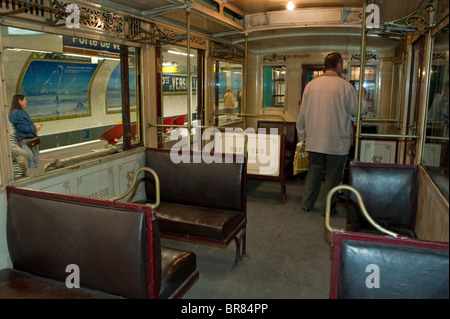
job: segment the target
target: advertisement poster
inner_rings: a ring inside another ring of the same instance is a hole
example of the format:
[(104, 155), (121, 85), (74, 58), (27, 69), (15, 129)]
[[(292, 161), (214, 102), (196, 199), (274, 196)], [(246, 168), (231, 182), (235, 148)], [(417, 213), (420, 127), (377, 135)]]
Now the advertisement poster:
[[(120, 62), (115, 68), (110, 77), (107, 86), (107, 113), (121, 112), (122, 108), (121, 77)], [(136, 75), (134, 69), (130, 68), (129, 73), (129, 84), (130, 106), (131, 110), (136, 110)]]
[(38, 60), (32, 59), (27, 68), (23, 76), (19, 91), (27, 97), (27, 113), (34, 119), (55, 119), (73, 117), (86, 116), (90, 115), (89, 92), (90, 82), (98, 64), (79, 62), (71, 62), (59, 60)]

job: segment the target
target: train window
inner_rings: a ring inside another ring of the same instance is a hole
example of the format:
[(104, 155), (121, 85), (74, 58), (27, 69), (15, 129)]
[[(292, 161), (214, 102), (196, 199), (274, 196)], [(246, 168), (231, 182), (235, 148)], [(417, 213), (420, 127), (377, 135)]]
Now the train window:
[[(376, 66), (372, 65), (365, 65), (364, 85), (363, 85), (366, 90), (367, 94), (368, 112), (375, 112), (375, 105), (376, 83)], [(351, 66), (351, 80), (355, 82), (355, 86), (357, 90), (359, 90), (360, 66)]]
[[(124, 46), (107, 42), (26, 30), (2, 25), (3, 62), (5, 81), (6, 101), (9, 106), (15, 94), (19, 93), (25, 95), (27, 99), (26, 110), (36, 124), (43, 125), (38, 133), (40, 137), (39, 152), (37, 166), (28, 169), (29, 176), (60, 167), (61, 160), (74, 159), (87, 154), (103, 154), (103, 150), (126, 149), (140, 143), (139, 134), (139, 95), (138, 80), (139, 74), (137, 64), (138, 48)], [(123, 103), (122, 95), (125, 87), (129, 97), (129, 103)], [(126, 68), (121, 64), (121, 56), (128, 60)], [(123, 70), (128, 70), (127, 77), (122, 77)], [(124, 131), (128, 133), (125, 143), (123, 136)], [(128, 78), (128, 83), (122, 83), (122, 78)], [(76, 160), (68, 160), (69, 164)]]
[(277, 107), (277, 108), (285, 106), (286, 87), (286, 66), (263, 66), (263, 106), (266, 107)]
[(438, 32), (434, 37), (431, 71), (429, 87), (428, 106), (426, 128), (426, 137), (422, 159), (422, 163), (436, 183), (441, 189), (448, 199), (449, 171), (449, 163), (448, 159), (449, 151), (449, 44), (448, 40), (449, 34), (449, 28), (448, 25)]
[[(198, 69), (197, 64), (198, 51), (194, 49), (190, 49), (188, 62), (188, 56), (187, 49), (183, 47), (171, 45), (164, 45), (161, 50), (162, 66), (162, 100), (160, 113), (162, 117), (162, 124), (169, 125), (186, 125), (189, 119), (188, 113), (192, 121), (196, 120), (197, 116), (197, 107), (198, 103), (197, 96)], [(171, 134), (180, 127), (167, 126), (163, 128), (160, 137), (160, 141), (162, 141), (162, 147), (168, 148), (178, 140), (178, 134)], [(191, 96), (189, 96), (189, 84), (188, 77), (189, 73), (191, 78)]]
[(395, 134), (399, 133), (401, 129), (402, 107), (401, 109), (402, 101), (402, 96), (401, 92), (403, 87), (402, 66), (402, 62), (401, 59), (397, 59), (394, 63), (392, 69), (393, 70), (392, 77), (391, 105), (390, 110), (390, 120), (389, 125), (390, 133)]
[(216, 119), (216, 124), (221, 125), (231, 121), (241, 120), (238, 114), (242, 112), (241, 104), (242, 100), (243, 64), (241, 64), (223, 61), (215, 61), (215, 108), (218, 115)]

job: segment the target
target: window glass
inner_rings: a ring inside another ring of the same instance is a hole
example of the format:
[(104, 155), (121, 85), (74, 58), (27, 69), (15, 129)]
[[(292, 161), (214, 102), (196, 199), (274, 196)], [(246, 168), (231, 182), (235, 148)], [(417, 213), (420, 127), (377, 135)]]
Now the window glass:
[[(114, 146), (118, 148), (123, 148), (123, 132), (129, 129), (123, 129), (121, 68), (120, 57), (120, 45), (106, 42), (52, 34), (2, 26), (3, 61), (7, 102), (10, 107), (14, 95), (18, 93), (25, 95), (27, 100), (26, 111), (35, 123), (43, 126), (38, 133), (40, 137), (38, 168), (28, 168), (28, 176), (56, 168), (54, 161), (69, 158)], [(140, 143), (139, 136), (139, 98), (137, 58), (138, 48), (128, 47), (128, 55), (130, 112), (127, 116), (130, 120), (131, 145)]]
[(394, 63), (393, 67), (392, 82), (391, 100), (390, 111), (390, 117), (391, 121), (389, 123), (389, 133), (394, 134), (398, 134), (401, 130), (401, 120), (403, 115), (401, 105), (402, 107), (402, 90), (403, 86), (402, 71), (402, 66), (401, 62)]
[(426, 136), (422, 160), (422, 163), (445, 196), (449, 199), (449, 161), (448, 157), (449, 151), (449, 44), (448, 40), (449, 34), (449, 30), (448, 25), (434, 36), (433, 55), (429, 88), (427, 119), (426, 124)]
[(285, 85), (286, 77), (286, 66), (263, 66), (263, 107), (285, 107), (286, 83)]
[[(376, 66), (370, 65), (366, 65), (365, 68), (364, 82), (363, 87), (366, 89), (367, 95), (368, 112), (375, 112), (375, 105), (376, 83)], [(359, 66), (351, 66), (351, 81), (354, 81), (356, 89), (359, 90), (360, 68)]]
[(242, 97), (243, 65), (235, 63), (223, 61), (216, 61), (215, 66), (215, 97), (216, 113), (218, 114), (217, 121), (217, 125), (227, 124), (227, 122), (241, 120), (238, 114), (242, 113)]
[[(191, 82), (191, 96), (188, 95), (188, 68), (187, 49), (179, 46), (166, 45), (162, 49), (162, 107), (161, 112), (163, 120), (163, 124), (186, 125), (188, 120), (188, 114), (191, 113), (191, 121), (195, 121), (197, 117), (197, 79), (197, 50), (191, 49), (189, 58)], [(162, 131), (162, 139), (164, 147), (168, 147), (178, 139), (178, 134), (172, 134), (172, 130), (179, 130), (179, 127), (165, 127)]]

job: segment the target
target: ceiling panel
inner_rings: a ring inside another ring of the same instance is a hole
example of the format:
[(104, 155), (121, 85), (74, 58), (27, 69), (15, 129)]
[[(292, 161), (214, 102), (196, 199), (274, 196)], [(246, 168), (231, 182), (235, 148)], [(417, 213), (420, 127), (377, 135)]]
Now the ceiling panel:
[[(360, 22), (362, 18), (361, 10), (362, 4), (361, 0), (292, 0), (295, 5), (295, 10), (302, 10), (314, 8), (339, 8), (343, 10), (342, 22), (338, 23), (329, 18), (328, 26), (321, 25), (310, 18), (305, 24), (283, 25), (283, 15), (287, 12), (286, 8), (287, 0), (193, 0), (190, 17), (191, 23), (191, 30), (227, 43), (244, 47), (245, 34), (248, 33), (248, 47), (250, 51), (256, 53), (273, 52), (293, 49), (297, 50), (353, 48), (359, 48), (361, 32)], [(102, 6), (130, 13), (163, 22), (170, 23), (180, 27), (186, 27), (186, 13), (184, 0), (95, 0), (91, 2)], [(426, 0), (372, 0), (368, 2), (378, 5), (380, 9), (380, 20), (381, 24), (404, 17), (420, 7)], [(248, 17), (258, 14), (269, 23), (267, 29), (271, 28), (270, 19), (276, 16), (280, 24), (277, 30), (271, 30), (245, 29), (243, 21), (221, 13), (225, 9)], [(377, 37), (373, 35), (368, 37), (368, 49), (375, 48), (383, 50), (393, 49), (397, 41), (384, 37)], [(354, 7), (357, 11), (350, 11)], [(270, 16), (273, 11), (277, 13)], [(296, 16), (301, 17), (302, 12)], [(295, 18), (292, 23), (299, 20)]]

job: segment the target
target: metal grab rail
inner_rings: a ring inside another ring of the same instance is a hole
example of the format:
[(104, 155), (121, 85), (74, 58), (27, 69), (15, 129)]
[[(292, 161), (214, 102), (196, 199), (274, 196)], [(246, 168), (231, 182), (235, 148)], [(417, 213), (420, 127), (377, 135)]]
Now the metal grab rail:
[[(277, 118), (281, 119), (283, 124), (284, 132), (285, 134), (287, 131), (286, 124), (286, 120), (282, 115), (278, 115), (274, 114), (275, 115), (267, 114), (255, 114), (233, 113), (214, 113), (214, 112), (210, 115), (214, 116), (227, 115), (234, 115), (242, 117), (261, 118)], [(185, 125), (167, 124), (157, 124), (147, 123), (147, 128), (153, 128), (151, 127), (162, 128), (172, 127), (175, 128), (186, 128), (190, 130), (191, 129), (199, 128), (201, 129), (206, 128), (204, 129), (211, 128), (221, 128), (222, 126), (195, 125), (189, 124)]]
[(368, 213), (363, 201), (361, 194), (354, 188), (348, 185), (338, 185), (330, 190), (327, 196), (326, 201), (325, 224), (327, 229), (332, 233), (335, 231), (344, 232), (346, 230), (332, 228), (330, 225), (331, 198), (336, 191), (343, 189), (351, 191), (356, 195), (360, 208), (364, 216), (369, 222), (373, 226), (379, 231), (395, 238), (403, 237), (398, 234), (389, 230), (384, 228), (375, 222)]
[(213, 112), (210, 114), (214, 117), (216, 117), (222, 115), (234, 115), (243, 117), (260, 118), (277, 118), (282, 120), (284, 129), (284, 133), (287, 133), (286, 122), (286, 120), (284, 116), (276, 114), (256, 114), (236, 113), (229, 113)]
[(159, 178), (157, 174), (153, 169), (147, 167), (143, 167), (139, 169), (138, 169), (134, 175), (131, 185), (127, 191), (122, 195), (110, 198), (109, 200), (111, 201), (115, 201), (120, 200), (128, 196), (132, 191), (135, 188), (138, 176), (142, 171), (146, 171), (152, 174), (155, 180), (156, 202), (153, 204), (145, 204), (153, 209), (156, 209), (160, 204), (160, 187)]

